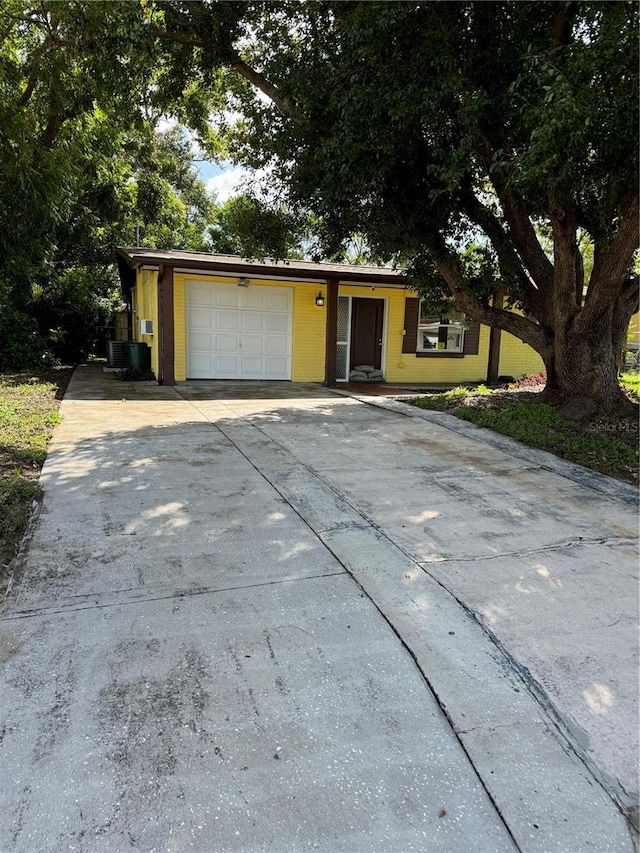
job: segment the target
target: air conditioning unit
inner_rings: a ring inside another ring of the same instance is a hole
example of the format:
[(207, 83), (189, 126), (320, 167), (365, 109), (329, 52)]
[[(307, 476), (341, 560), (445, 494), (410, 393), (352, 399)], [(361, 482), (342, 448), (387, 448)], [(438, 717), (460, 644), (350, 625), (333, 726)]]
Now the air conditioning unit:
[(140, 335), (153, 335), (153, 320), (149, 319), (140, 319)]

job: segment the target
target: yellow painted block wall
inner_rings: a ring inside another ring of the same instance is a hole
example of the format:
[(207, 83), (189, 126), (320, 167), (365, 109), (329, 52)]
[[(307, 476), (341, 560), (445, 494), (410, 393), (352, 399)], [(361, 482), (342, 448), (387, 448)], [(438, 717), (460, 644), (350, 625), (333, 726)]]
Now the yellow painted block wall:
[(501, 335), (499, 367), (499, 375), (510, 375), (517, 379), (521, 378), (526, 375), (531, 376), (536, 375), (545, 370), (544, 362), (537, 352), (514, 336), (503, 331)]
[[(133, 336), (135, 340), (145, 342), (151, 347), (151, 368), (157, 378), (159, 368), (158, 333), (157, 271), (142, 270), (137, 273), (136, 287), (133, 293), (133, 307), (134, 311), (133, 326)], [(154, 335), (140, 335), (140, 319), (149, 319), (153, 320)]]
[(325, 376), (326, 324), (326, 307), (320, 307), (315, 304), (315, 299), (319, 291), (327, 300), (326, 286), (311, 285), (307, 283), (294, 283), (293, 331), (292, 354), (292, 381), (324, 382)]

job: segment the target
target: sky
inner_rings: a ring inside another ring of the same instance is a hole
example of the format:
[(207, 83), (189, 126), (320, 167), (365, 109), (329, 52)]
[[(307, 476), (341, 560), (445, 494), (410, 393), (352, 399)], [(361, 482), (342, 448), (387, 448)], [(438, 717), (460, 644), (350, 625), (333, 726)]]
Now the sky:
[[(193, 161), (193, 166), (200, 176), (209, 191), (214, 193), (218, 202), (223, 203), (231, 196), (238, 193), (241, 182), (251, 174), (249, 171), (228, 161), (218, 164), (202, 159), (202, 152), (192, 139)], [(157, 123), (158, 130), (162, 132), (175, 125), (175, 118), (163, 118)]]
[(194, 166), (210, 192), (215, 193), (217, 201), (221, 203), (236, 193), (241, 182), (249, 173), (243, 168), (228, 162), (219, 165), (206, 161), (194, 161)]

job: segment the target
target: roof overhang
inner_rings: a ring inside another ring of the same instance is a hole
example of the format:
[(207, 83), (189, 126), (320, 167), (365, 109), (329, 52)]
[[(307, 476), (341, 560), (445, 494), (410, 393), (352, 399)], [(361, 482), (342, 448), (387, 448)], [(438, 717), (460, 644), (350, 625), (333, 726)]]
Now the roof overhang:
[(173, 267), (175, 271), (189, 274), (243, 276), (268, 280), (281, 280), (286, 279), (319, 284), (334, 280), (341, 284), (374, 285), (406, 289), (409, 285), (409, 280), (404, 270), (396, 270), (386, 267), (359, 266), (340, 264), (318, 264), (296, 260), (250, 260), (237, 256), (177, 251), (166, 251), (134, 247), (117, 247), (119, 273), (124, 291), (128, 292), (135, 283), (135, 270), (141, 269), (158, 270), (161, 265)]

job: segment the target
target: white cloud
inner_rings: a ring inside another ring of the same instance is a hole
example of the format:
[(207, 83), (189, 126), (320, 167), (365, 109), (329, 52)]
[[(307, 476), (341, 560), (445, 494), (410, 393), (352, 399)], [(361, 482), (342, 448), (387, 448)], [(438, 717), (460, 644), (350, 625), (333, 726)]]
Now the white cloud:
[(160, 132), (164, 132), (174, 127), (177, 123), (176, 119), (172, 117), (163, 116), (157, 121), (156, 125), (156, 129)]
[(240, 166), (234, 168), (225, 170), (218, 174), (208, 180), (206, 185), (208, 190), (214, 193), (218, 202), (223, 203), (230, 197), (237, 194), (239, 185), (243, 179), (247, 177), (248, 172)]
[(254, 191), (259, 187), (255, 185), (266, 175), (266, 170), (262, 169), (254, 170), (250, 170), (236, 165), (236, 167), (228, 168), (206, 181), (206, 186), (209, 191), (214, 193), (218, 202), (223, 203), (231, 196), (239, 194), (244, 190), (248, 188), (250, 184), (254, 184)]

